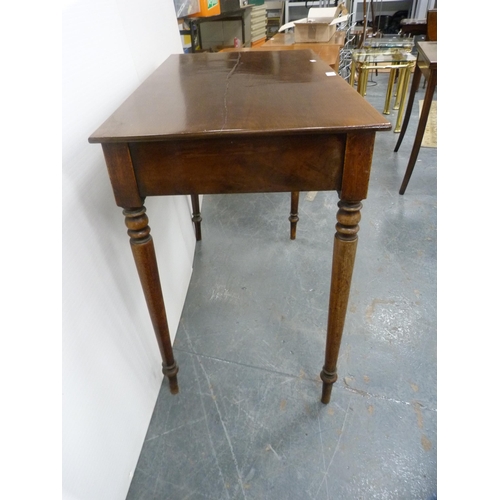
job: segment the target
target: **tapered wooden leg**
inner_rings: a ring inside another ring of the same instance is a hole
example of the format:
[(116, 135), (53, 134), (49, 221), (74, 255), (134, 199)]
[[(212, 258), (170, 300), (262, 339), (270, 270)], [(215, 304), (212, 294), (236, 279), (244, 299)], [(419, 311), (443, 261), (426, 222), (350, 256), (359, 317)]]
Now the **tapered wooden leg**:
[(290, 223), (290, 239), (295, 241), (296, 235), (296, 231), (297, 223), (299, 220), (298, 214), (299, 194), (298, 190), (291, 193), (291, 207), (289, 219)]
[(169, 378), (170, 391), (173, 394), (179, 393), (177, 379), (178, 368), (174, 358), (158, 271), (156, 256), (145, 207), (123, 209), (132, 251), (144, 294), (163, 362), (163, 374)]
[(403, 195), (409, 182), (417, 159), (421, 144), (424, 135), (429, 113), (431, 106), (436, 85), (436, 80), (437, 76), (432, 72), (427, 83), (427, 87), (422, 107), (421, 114), (418, 125), (414, 143), (409, 160), (403, 181), (400, 188), (399, 194)]
[(361, 217), (360, 211), (362, 206), (360, 202), (346, 202), (341, 200), (338, 205), (336, 232), (334, 242), (332, 272), (327, 333), (325, 356), (325, 364), (320, 374), (323, 384), (321, 403), (329, 404), (333, 383), (337, 380), (337, 363), (347, 309), (349, 294), (357, 244), (357, 235), (359, 228), (358, 224)]
[(191, 195), (193, 215), (192, 213), (192, 220), (194, 224), (195, 228), (196, 241), (201, 241), (202, 238), (201, 233), (201, 223), (202, 219), (200, 211), (199, 195)]
[(410, 93), (408, 99), (405, 116), (402, 124), (399, 137), (395, 147), (394, 152), (398, 151), (404, 137), (410, 119), (415, 97), (416, 92), (417, 92), (422, 73), (417, 63), (413, 75), (412, 85), (410, 89)]
[(394, 130), (395, 133), (401, 133), (401, 124), (405, 107), (406, 98), (408, 91), (409, 80), (413, 66), (407, 66), (404, 70), (401, 76), (402, 82), (399, 109), (395, 127)]

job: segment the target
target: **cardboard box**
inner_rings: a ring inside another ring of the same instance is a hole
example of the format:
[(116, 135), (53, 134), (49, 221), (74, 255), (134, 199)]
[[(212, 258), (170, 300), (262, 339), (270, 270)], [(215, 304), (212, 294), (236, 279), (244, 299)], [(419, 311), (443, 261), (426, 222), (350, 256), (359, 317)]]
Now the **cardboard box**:
[(343, 3), (337, 7), (327, 8), (313, 8), (309, 9), (307, 18), (300, 19), (284, 25), (279, 29), (280, 32), (293, 27), (295, 35), (295, 43), (303, 43), (328, 42), (333, 36), (337, 28), (337, 25), (348, 20), (347, 11)]

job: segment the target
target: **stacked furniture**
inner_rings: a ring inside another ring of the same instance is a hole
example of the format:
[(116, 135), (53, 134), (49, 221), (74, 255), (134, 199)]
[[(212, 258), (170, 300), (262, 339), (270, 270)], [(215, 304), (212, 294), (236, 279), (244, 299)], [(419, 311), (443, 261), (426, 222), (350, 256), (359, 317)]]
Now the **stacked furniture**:
[(251, 13), (251, 47), (262, 45), (266, 41), (267, 37), (267, 12), (266, 8), (264, 4), (260, 5), (253, 5)]

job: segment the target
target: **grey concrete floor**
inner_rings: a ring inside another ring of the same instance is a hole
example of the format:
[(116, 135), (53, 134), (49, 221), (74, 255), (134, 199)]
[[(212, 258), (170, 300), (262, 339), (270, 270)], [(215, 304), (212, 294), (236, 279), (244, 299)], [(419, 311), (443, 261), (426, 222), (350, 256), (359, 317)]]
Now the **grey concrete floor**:
[[(398, 154), (393, 152), (398, 135), (391, 131), (377, 134), (368, 199), (363, 204), (358, 249), (338, 369), (339, 378), (334, 386), (330, 405), (320, 404), (321, 384), (319, 376), (323, 360), (337, 194), (332, 192), (301, 193), (297, 240), (289, 240), (289, 194), (204, 196), (202, 211), (203, 241), (197, 244), (193, 275), (174, 347), (179, 367), (180, 394), (171, 396), (167, 384), (163, 384), (126, 500), (235, 499), (434, 499), (437, 491), (436, 458), (436, 220), (437, 202), (436, 183), (437, 149), (422, 148), (405, 196), (398, 194), (413, 142), (419, 114), (416, 101), (410, 126)], [(366, 99), (382, 112), (388, 74), (372, 75)], [(388, 117), (395, 125), (396, 111)], [(422, 89), (416, 100), (424, 98)]]

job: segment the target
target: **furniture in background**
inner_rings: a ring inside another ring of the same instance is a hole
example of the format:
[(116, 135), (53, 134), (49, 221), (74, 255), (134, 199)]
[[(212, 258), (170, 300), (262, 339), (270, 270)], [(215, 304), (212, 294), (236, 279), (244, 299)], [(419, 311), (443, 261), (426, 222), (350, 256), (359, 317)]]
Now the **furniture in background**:
[(386, 94), (386, 98), (383, 113), (390, 114), (390, 107), (395, 79), (397, 70), (399, 74), (394, 109), (398, 110), (398, 114), (395, 127), (394, 132), (400, 132), (405, 102), (411, 73), (415, 65), (416, 58), (404, 47), (384, 48), (386, 47), (377, 48), (367, 47), (369, 48), (355, 49), (352, 52), (352, 66), (350, 80), (351, 87), (355, 85), (355, 74), (358, 73), (357, 91), (365, 97), (367, 87), (368, 77), (370, 70), (390, 69), (389, 81)]
[[(383, 36), (366, 37), (362, 47), (369, 49), (387, 49), (396, 48), (405, 50), (411, 52), (414, 46), (413, 38), (408, 38), (396, 36), (391, 36), (387, 37)], [(396, 81), (399, 73), (397, 69), (392, 69), (389, 71), (395, 75), (390, 75), (390, 79), (394, 82)], [(378, 76), (378, 71), (376, 68), (375, 72)]]
[(342, 47), (345, 36), (345, 32), (336, 32), (329, 42), (305, 43), (295, 43), (294, 38), (294, 32), (289, 33), (278, 33), (261, 45), (250, 48), (224, 48), (219, 52), (237, 52), (260, 51), (304, 50), (313, 50), (316, 55), (323, 61), (330, 65), (331, 68), (338, 72), (339, 68), (339, 54)]
[(428, 10), (427, 15), (426, 41), (437, 41), (437, 9)]
[(420, 81), (422, 74), (427, 82), (427, 86), (414, 142), (407, 167), (402, 184), (400, 188), (399, 194), (404, 194), (413, 171), (420, 149), (432, 102), (435, 89), (437, 85), (437, 42), (424, 41), (416, 43), (417, 53), (417, 62), (410, 91), (406, 112), (399, 137), (396, 145), (394, 151), (398, 151), (404, 137), (411, 115), (413, 105)]
[(339, 193), (336, 231), (334, 242), (324, 366), (320, 374), (323, 384), (321, 400), (325, 405), (330, 401), (332, 385), (337, 380), (337, 362), (345, 320), (358, 236), (361, 202), (367, 195), (376, 131), (390, 130), (391, 124), (371, 106), (339, 76), (331, 76), (331, 67), (317, 58), (313, 50), (285, 50), (171, 55), (89, 138), (89, 143), (101, 143), (116, 202), (122, 208), (133, 254), (163, 361), (163, 374), (168, 377), (171, 393), (178, 393), (178, 367), (174, 357), (153, 242), (145, 205), (147, 196), (316, 191), (334, 190)]
[(261, 45), (266, 41), (267, 37), (267, 12), (266, 8), (264, 4), (260, 5), (252, 5), (250, 16), (250, 21), (251, 25), (250, 30), (251, 31), (250, 46), (257, 46)]
[(317, 55), (317, 56), (337, 71), (339, 70), (339, 53), (344, 44), (345, 32), (341, 31), (336, 31), (331, 39), (327, 42), (305, 43), (295, 43), (294, 38), (294, 33), (278, 33), (264, 43), (265, 50), (303, 50), (312, 49)]
[(184, 18), (184, 22), (189, 26), (189, 30), (181, 30), (179, 34), (189, 34), (191, 38), (191, 52), (202, 51), (203, 49), (200, 24), (205, 23), (231, 21), (241, 22), (241, 40), (242, 44), (246, 44), (245, 23), (244, 17), (246, 8), (252, 8), (250, 6), (231, 12), (227, 12), (212, 16), (204, 17), (188, 17)]
[(425, 35), (427, 31), (427, 23), (426, 19), (414, 19), (408, 18), (400, 20), (400, 34), (404, 36), (412, 36), (412, 37), (421, 35)]

